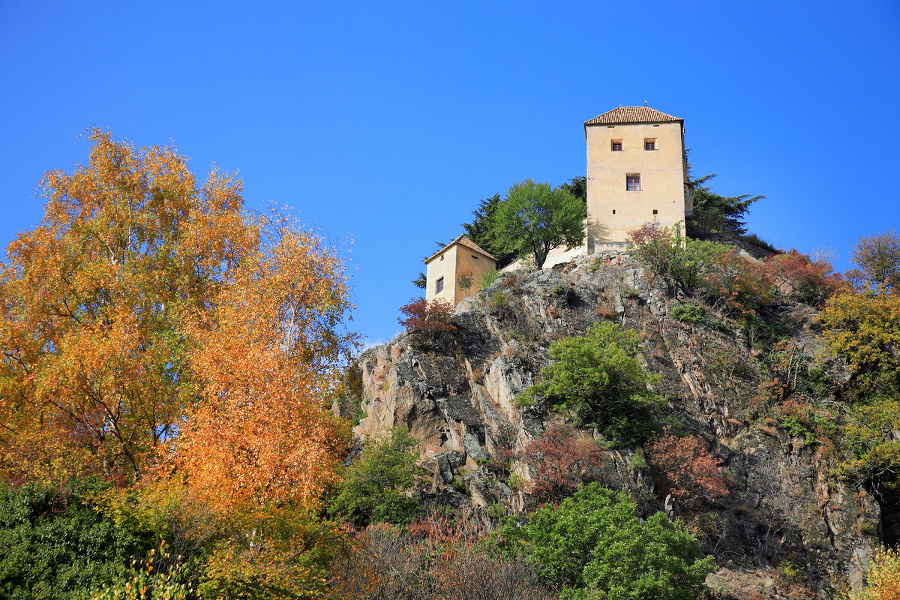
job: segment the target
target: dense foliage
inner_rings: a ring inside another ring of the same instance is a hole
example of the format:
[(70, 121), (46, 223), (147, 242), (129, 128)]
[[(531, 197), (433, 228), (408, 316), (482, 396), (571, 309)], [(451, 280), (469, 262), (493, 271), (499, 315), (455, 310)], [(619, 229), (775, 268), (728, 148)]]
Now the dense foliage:
[(290, 220), (278, 215), (246, 216), (242, 211), (241, 182), (215, 172), (201, 185), (187, 169), (185, 158), (168, 148), (136, 149), (95, 129), (91, 134), (90, 162), (70, 175), (56, 170), (45, 175), (40, 192), (47, 200), (43, 224), (13, 240), (0, 279), (0, 398), (2, 473), (12, 479), (60, 481), (91, 474), (124, 484), (147, 472), (149, 464), (168, 461), (195, 486), (211, 491), (210, 501), (229, 503), (301, 496), (312, 499), (330, 478), (328, 457), (341, 434), (340, 427), (322, 408), (321, 399), (333, 386), (330, 369), (353, 341), (339, 327), (349, 300), (342, 266), (336, 255)]
[(518, 258), (533, 258), (536, 268), (541, 269), (550, 250), (563, 246), (574, 249), (584, 242), (584, 220), (586, 216), (586, 205), (562, 188), (552, 188), (547, 184), (526, 180), (512, 185), (504, 201), (499, 204), (493, 219), (497, 234), (505, 251), (515, 253)]
[[(6, 483), (51, 482), (60, 486), (89, 474), (117, 486), (98, 497), (102, 510), (134, 531), (148, 531), (189, 551), (200, 592), (211, 598), (218, 595), (270, 597), (316, 586), (314, 541), (323, 525), (303, 515), (318, 507), (323, 490), (337, 481), (335, 466), (346, 445), (347, 427), (327, 410), (328, 400), (340, 383), (335, 368), (354, 343), (341, 324), (350, 301), (342, 264), (335, 252), (288, 217), (275, 213), (251, 215), (243, 212), (240, 181), (216, 171), (200, 184), (176, 150), (156, 147), (137, 149), (96, 129), (90, 133), (90, 160), (72, 173), (48, 172), (40, 191), (47, 201), (42, 225), (21, 234), (10, 244), (0, 279), (0, 475)], [(149, 560), (141, 549), (122, 549), (115, 532), (99, 535), (96, 549), (106, 545), (124, 570), (133, 550), (136, 573), (120, 573), (97, 588), (103, 594), (130, 577), (139, 579)], [(91, 557), (97, 553), (69, 535), (57, 551)]]
[(410, 494), (414, 487), (417, 468), (419, 441), (411, 437), (406, 427), (400, 426), (386, 431), (382, 437), (373, 441), (362, 452), (357, 461), (346, 469), (336, 495), (330, 503), (329, 512), (336, 517), (352, 523), (358, 527), (385, 522), (397, 524), (408, 523), (416, 514), (419, 507), (418, 500)]
[(895, 284), (900, 267), (889, 258), (896, 249), (896, 232), (861, 239), (854, 253), (854, 260), (859, 268), (851, 276), (858, 291), (847, 290), (829, 298), (819, 318), (826, 329), (825, 336), (831, 350), (846, 360), (850, 377), (843, 391), (849, 404), (842, 433), (847, 456), (836, 468), (837, 474), (859, 485), (869, 485), (878, 490), (885, 487), (896, 488), (900, 485), (900, 442), (896, 434), (900, 429), (900, 358), (896, 349), (900, 346), (900, 294)]
[(555, 424), (548, 426), (543, 434), (534, 440), (517, 457), (531, 468), (532, 476), (526, 489), (538, 502), (548, 501), (558, 502), (572, 495), (582, 483), (591, 481), (597, 478), (605, 448), (589, 436), (577, 431), (569, 425)]
[(751, 205), (766, 196), (751, 196), (746, 194), (735, 197), (726, 197), (713, 193), (711, 188), (705, 183), (718, 175), (712, 174), (696, 179), (692, 179), (688, 182), (693, 191), (693, 204), (694, 214), (689, 223), (691, 235), (702, 237), (707, 235), (721, 233), (729, 233), (739, 235), (747, 233), (745, 219)]
[(694, 436), (678, 436), (666, 431), (662, 435), (654, 436), (648, 445), (648, 452), (650, 463), (657, 472), (658, 480), (663, 486), (661, 492), (670, 493), (677, 497), (685, 508), (695, 507), (728, 495), (728, 490), (721, 476), (719, 461), (710, 454), (707, 444), (702, 440)]
[(858, 266), (849, 275), (861, 288), (874, 289), (883, 293), (900, 294), (900, 238), (896, 230), (892, 229), (869, 237), (861, 238), (853, 248), (852, 253), (853, 262)]
[(593, 482), (583, 487), (557, 507), (546, 506), (532, 514), (525, 525), (507, 524), (498, 530), (508, 553), (522, 552), (537, 565), (542, 576), (552, 583), (564, 588), (561, 598), (624, 600), (641, 600), (646, 598), (684, 600), (697, 598), (703, 592), (705, 575), (713, 569), (711, 558), (703, 558), (697, 540), (678, 525), (667, 520), (663, 513), (656, 513), (644, 521), (638, 518), (636, 504), (623, 492), (616, 493)]
[(35, 484), (13, 489), (0, 483), (0, 597), (22, 600), (43, 598), (50, 599), (68, 599), (91, 587), (113, 579), (122, 571), (133, 555), (143, 555), (153, 547), (154, 541), (148, 533), (122, 527), (86, 501), (105, 487), (95, 482), (84, 482), (64, 491), (58, 491), (45, 485)]
[(612, 444), (621, 445), (640, 442), (648, 435), (651, 427), (650, 410), (661, 401), (647, 386), (655, 379), (645, 371), (638, 357), (640, 350), (640, 340), (636, 332), (627, 330), (616, 324), (601, 321), (588, 329), (584, 335), (560, 339), (550, 346), (549, 353), (554, 362), (542, 370), (539, 381), (519, 397), (520, 404), (532, 403), (543, 398), (551, 408), (572, 416), (579, 424), (597, 428)]
[(631, 232), (628, 237), (629, 245), (636, 260), (648, 267), (652, 276), (661, 278), (672, 294), (691, 294), (705, 283), (714, 272), (717, 256), (733, 252), (734, 248), (723, 244), (699, 240), (686, 239), (677, 231), (651, 223), (647, 223)]

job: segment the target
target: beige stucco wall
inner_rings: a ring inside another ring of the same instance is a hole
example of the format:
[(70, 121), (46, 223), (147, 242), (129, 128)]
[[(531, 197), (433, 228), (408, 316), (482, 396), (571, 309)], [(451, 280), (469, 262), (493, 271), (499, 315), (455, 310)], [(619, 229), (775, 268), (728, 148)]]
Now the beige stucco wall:
[[(487, 256), (460, 244), (454, 244), (435, 257), (426, 266), (426, 300), (430, 301), (436, 299), (445, 300), (454, 307), (466, 297), (472, 295), (481, 289), (480, 282), (481, 276), (495, 268), (495, 262)], [(472, 272), (472, 285), (467, 291), (462, 289), (459, 284), (458, 279), (466, 272)], [(437, 281), (440, 277), (444, 277), (444, 290), (439, 293), (435, 293)]]
[[(604, 240), (614, 242), (625, 242), (628, 232), (648, 222), (655, 222), (662, 226), (673, 226), (692, 213), (691, 198), (686, 185), (687, 180), (682, 121), (658, 124), (592, 125), (586, 126), (587, 159), (587, 187), (589, 231), (596, 230), (598, 224), (603, 227)], [(626, 176), (639, 173), (641, 182), (641, 191), (627, 191)], [(649, 138), (656, 138), (656, 150), (645, 150), (645, 141)], [(621, 140), (622, 151), (612, 151), (612, 140)], [(588, 251), (592, 253), (596, 236), (589, 235)]]

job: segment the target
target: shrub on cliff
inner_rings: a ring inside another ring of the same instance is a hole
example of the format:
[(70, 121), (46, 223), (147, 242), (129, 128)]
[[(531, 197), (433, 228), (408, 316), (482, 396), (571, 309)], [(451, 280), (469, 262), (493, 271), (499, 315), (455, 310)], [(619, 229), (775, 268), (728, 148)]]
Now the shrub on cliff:
[(615, 446), (642, 442), (649, 434), (651, 426), (650, 410), (662, 400), (647, 387), (658, 378), (646, 372), (638, 358), (640, 343), (637, 333), (613, 323), (604, 322), (593, 325), (584, 335), (560, 339), (550, 346), (549, 354), (556, 361), (542, 370), (539, 382), (524, 392), (517, 401), (521, 405), (534, 404), (538, 398), (545, 399), (550, 408), (572, 416), (578, 424), (596, 428)]
[(374, 523), (387, 522), (397, 524), (407, 523), (419, 509), (418, 501), (407, 494), (414, 486), (419, 442), (409, 434), (405, 427), (399, 426), (391, 429), (364, 450), (357, 461), (347, 468), (336, 495), (330, 504), (329, 513), (361, 527)]
[(452, 334), (456, 331), (456, 327), (450, 322), (453, 314), (453, 308), (447, 301), (436, 299), (429, 302), (422, 298), (412, 300), (400, 308), (403, 317), (398, 318), (398, 322), (406, 328), (417, 351), (426, 352), (447, 350), (452, 340)]

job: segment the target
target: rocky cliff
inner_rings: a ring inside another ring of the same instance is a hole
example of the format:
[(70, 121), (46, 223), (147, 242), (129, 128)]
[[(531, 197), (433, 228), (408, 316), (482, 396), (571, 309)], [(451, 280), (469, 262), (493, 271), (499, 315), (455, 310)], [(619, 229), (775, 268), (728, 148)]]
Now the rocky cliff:
[[(641, 334), (645, 367), (661, 377), (654, 390), (667, 401), (659, 417), (703, 439), (720, 463), (729, 496), (707, 505), (691, 521), (706, 551), (713, 554), (721, 568), (707, 582), (720, 597), (832, 597), (847, 585), (859, 585), (867, 553), (879, 544), (880, 505), (866, 492), (848, 488), (829, 475), (834, 459), (822, 444), (758, 410), (760, 389), (772, 378), (773, 341), (790, 339), (795, 352), (810, 359), (824, 379), (816, 389), (817, 402), (833, 401), (831, 390), (845, 377), (841, 364), (825, 355), (813, 308), (781, 299), (767, 308), (763, 333), (742, 331), (701, 301), (702, 319), (686, 324), (668, 313), (678, 303), (625, 255), (599, 253), (547, 271), (503, 273), (493, 285), (460, 303), (451, 320), (456, 329), (424, 335), (406, 332), (388, 344), (366, 351), (354, 365), (361, 380), (361, 419), (355, 430), (360, 436), (374, 436), (384, 429), (403, 424), (421, 443), (421, 465), (432, 474), (431, 486), (423, 492), (425, 498), (469, 511), (487, 522), (501, 514), (527, 510), (529, 467), (515, 458), (506, 470), (496, 468), (499, 457), (517, 456), (551, 424), (563, 417), (534, 408), (522, 409), (513, 402), (549, 362), (548, 345), (563, 337), (581, 334), (595, 322), (609, 319)], [(628, 490), (647, 514), (662, 508), (661, 494), (640, 448), (607, 449), (594, 477), (611, 488)]]

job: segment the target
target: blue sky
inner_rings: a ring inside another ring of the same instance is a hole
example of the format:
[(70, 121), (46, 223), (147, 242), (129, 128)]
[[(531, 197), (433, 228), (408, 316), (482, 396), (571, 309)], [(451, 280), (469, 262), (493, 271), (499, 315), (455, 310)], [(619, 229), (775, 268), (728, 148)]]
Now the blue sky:
[(375, 343), (398, 333), (398, 308), (420, 292), (410, 284), (437, 242), (453, 239), (481, 199), (504, 191), (526, 177), (556, 185), (585, 172), (584, 121), (620, 105), (648, 105), (684, 119), (694, 175), (718, 173), (712, 188), (723, 195), (764, 194), (749, 216), (750, 229), (780, 248), (836, 248), (839, 269), (848, 268), (851, 245), (860, 237), (900, 225), (900, 153), (896, 150), (900, 109), (900, 4), (896, 0), (849, 2), (400, 2), (59, 2), (0, 0), (0, 243), (5, 247), (17, 232), (33, 228), (42, 218), (42, 203), (34, 191), (44, 171), (87, 162), (88, 144), (77, 137), (94, 125), (141, 146), (174, 142), (201, 177), (215, 164), (242, 177), (248, 207), (290, 204), (302, 219), (348, 249), (355, 305), (351, 327)]

